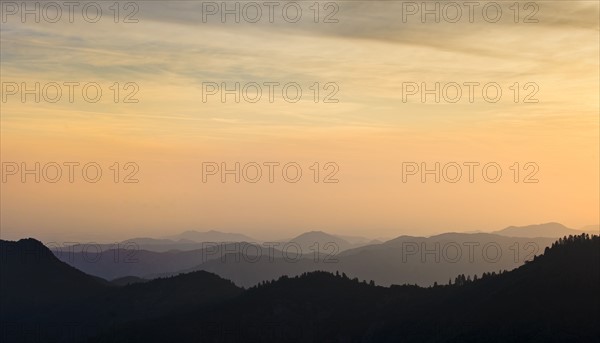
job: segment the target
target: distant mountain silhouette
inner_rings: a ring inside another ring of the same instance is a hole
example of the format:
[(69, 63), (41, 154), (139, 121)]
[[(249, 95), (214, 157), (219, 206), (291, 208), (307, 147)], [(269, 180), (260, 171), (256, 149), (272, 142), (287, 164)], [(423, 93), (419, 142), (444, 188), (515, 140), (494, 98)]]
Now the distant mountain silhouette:
[[(142, 250), (109, 250), (96, 254), (94, 249), (75, 249), (74, 253), (64, 252), (56, 254), (63, 261), (87, 273), (110, 280), (127, 276), (134, 276), (147, 279), (170, 276), (200, 270), (206, 270), (233, 281), (240, 286), (249, 287), (284, 275), (295, 276), (305, 272), (319, 270), (344, 272), (352, 277), (373, 280), (380, 285), (388, 286), (392, 284), (415, 283), (424, 286), (442, 282), (457, 274), (478, 274), (505, 269), (510, 270), (516, 268), (551, 244), (555, 238), (518, 238), (484, 233), (475, 234), (451, 233), (428, 237), (402, 236), (383, 243), (366, 245), (341, 251), (336, 250), (336, 246), (349, 247), (340, 238), (320, 232), (311, 232), (299, 236), (288, 242), (279, 242), (278, 249), (286, 249), (285, 253), (275, 248), (269, 249), (264, 246), (247, 243), (206, 243), (205, 248), (189, 251), (170, 251), (161, 253)], [(297, 257), (299, 249), (305, 254)], [(255, 259), (256, 253), (261, 258)]]
[[(197, 242), (185, 239), (174, 240), (168, 239), (160, 239), (144, 237), (138, 237), (132, 238), (120, 242), (120, 248), (127, 247), (131, 248), (133, 246), (138, 249), (159, 252), (164, 252), (176, 250), (185, 251), (200, 249), (202, 242)], [(103, 250), (114, 249), (116, 248), (114, 244), (104, 244), (102, 246)]]
[[(584, 231), (571, 229), (559, 223), (551, 222), (551, 223), (523, 226), (519, 227), (515, 226), (511, 226), (501, 230), (493, 232), (491, 233), (511, 237), (526, 237), (531, 238), (540, 237), (557, 238), (565, 236), (582, 234)], [(584, 232), (586, 233), (599, 234), (596, 232)]]
[[(94, 250), (89, 250), (92, 252), (99, 248), (103, 251), (109, 250), (122, 249), (133, 249), (157, 252), (189, 251), (202, 249), (205, 243), (225, 243), (238, 242), (263, 243), (260, 241), (242, 234), (232, 233), (225, 233), (213, 230), (205, 232), (191, 231), (187, 231), (169, 238), (134, 237), (116, 243), (102, 244), (94, 244)], [(371, 240), (365, 237), (349, 236), (348, 237), (328, 234), (323, 232), (312, 231), (302, 234), (295, 238), (284, 240), (277, 240), (273, 242), (286, 243), (292, 241), (296, 241), (302, 244), (302, 248), (305, 253), (311, 254), (311, 249), (316, 249), (315, 243), (318, 243), (318, 247), (322, 248), (325, 243), (332, 242), (337, 242), (338, 252), (351, 247), (356, 247), (368, 244), (381, 243), (377, 240)], [(62, 249), (66, 252), (73, 248), (77, 250), (78, 245), (72, 246), (70, 245)]]
[(483, 233), (475, 234), (453, 233), (447, 233), (429, 237), (423, 237), (401, 236), (378, 245), (370, 245), (342, 252), (338, 257), (339, 261), (337, 268), (347, 274), (363, 279), (372, 280), (381, 285), (402, 284), (406, 283), (427, 286), (431, 285), (435, 282), (442, 283), (457, 274), (480, 275), (485, 272), (497, 271), (502, 269), (511, 270), (538, 255), (556, 239), (549, 238), (512, 238)]
[[(97, 244), (93, 243), (93, 248), (89, 248), (89, 252), (94, 252), (101, 249), (102, 251), (119, 249), (140, 250), (144, 250), (154, 252), (172, 252), (198, 250), (203, 248), (207, 242), (197, 242), (185, 239), (174, 240), (168, 239), (159, 239), (144, 237), (135, 237), (115, 243), (101, 243)], [(83, 244), (66, 244), (59, 248), (60, 245), (55, 242), (50, 242), (53, 251), (61, 251), (66, 254), (72, 251), (80, 251)]]
[[(242, 234), (232, 233), (225, 233), (212, 230), (207, 232), (191, 231), (187, 231), (180, 234), (165, 238), (137, 237), (126, 239), (117, 243), (101, 244), (94, 244), (94, 249), (99, 248), (103, 251), (119, 249), (134, 249), (155, 252), (188, 251), (202, 249), (204, 243), (212, 242), (216, 243), (231, 242), (258, 242), (258, 240)], [(65, 251), (70, 251), (71, 245), (66, 246), (68, 247), (61, 249)], [(75, 244), (75, 249), (78, 247)]]
[[(122, 249), (114, 249), (114, 245), (76, 246), (55, 251), (56, 256), (61, 260), (87, 273), (110, 280), (127, 276), (134, 276), (148, 279), (163, 276), (172, 276), (182, 272), (188, 272), (196, 270), (212, 270), (205, 268), (197, 268), (202, 264), (214, 259), (221, 260), (220, 264), (233, 263), (243, 258), (258, 254), (268, 259), (269, 255), (282, 260), (283, 254), (281, 249), (286, 249), (286, 256), (294, 257), (299, 253), (304, 254), (307, 259), (312, 259), (316, 256), (322, 256), (318, 259), (331, 258), (341, 251), (358, 245), (351, 244), (338, 237), (321, 232), (308, 232), (288, 241), (270, 242), (270, 246), (245, 242), (224, 243), (212, 242), (194, 243), (199, 249), (182, 251), (174, 250), (159, 252), (139, 249), (138, 241), (147, 244), (149, 239), (143, 239), (124, 241), (121, 245)], [(251, 278), (251, 284), (241, 283), (246, 286), (253, 285), (260, 281), (286, 274), (289, 265), (281, 265), (281, 273), (258, 273), (259, 279)], [(300, 273), (309, 270), (313, 270), (314, 265), (307, 268), (297, 269)], [(233, 251), (238, 255), (225, 259), (224, 256)], [(164, 240), (160, 240), (160, 244), (164, 244)], [(245, 263), (255, 263), (249, 262), (244, 258)]]
[[(33, 330), (39, 341), (78, 342), (305, 342), (309, 341), (330, 342), (520, 342), (524, 341), (547, 342), (596, 342), (600, 336), (599, 316), (600, 296), (596, 288), (600, 281), (600, 237), (582, 236), (562, 238), (544, 250), (544, 254), (510, 272), (486, 273), (478, 277), (464, 274), (455, 275), (451, 285), (445, 283), (426, 288), (408, 285), (387, 287), (376, 286), (372, 281), (349, 277), (344, 274), (317, 271), (266, 282), (245, 291), (229, 281), (207, 272), (197, 272), (118, 287), (80, 272), (56, 259), (41, 243), (31, 239), (14, 242), (0, 241), (2, 256), (2, 301), (1, 314), (2, 342), (25, 342)], [(56, 327), (74, 326), (77, 330), (65, 332)]]
[(379, 244), (374, 244), (346, 250), (336, 255), (323, 254), (317, 257), (313, 254), (296, 259), (276, 258), (272, 260), (267, 258), (266, 254), (256, 261), (228, 257), (224, 261), (220, 259), (212, 259), (182, 272), (205, 270), (230, 280), (241, 286), (250, 287), (263, 281), (277, 278), (284, 275), (295, 276), (306, 272), (319, 270), (343, 272), (352, 277), (374, 281), (379, 285), (386, 286), (407, 283), (428, 286), (436, 282), (441, 283), (458, 274), (480, 275), (485, 272), (497, 271), (503, 269), (512, 270), (537, 254), (541, 254), (544, 249), (556, 240), (552, 238), (516, 238), (484, 233), (476, 234), (450, 233), (429, 237), (420, 237), (404, 236)]
[(388, 288), (326, 272), (313, 272), (294, 277), (282, 277), (276, 281), (264, 283), (210, 309), (173, 314), (153, 320), (130, 322), (118, 326), (109, 334), (100, 334), (87, 342), (105, 342), (116, 336), (122, 342), (199, 342), (243, 341), (248, 342), (533, 342), (597, 342), (600, 335), (599, 314), (600, 296), (596, 288), (600, 282), (600, 241), (598, 237), (574, 236), (557, 241), (541, 255), (512, 272), (488, 273), (476, 279), (458, 274), (451, 285), (438, 285), (427, 288), (407, 285)]
[(120, 243), (134, 242), (141, 246), (162, 245), (184, 244), (197, 243), (197, 242), (191, 240), (185, 239), (174, 240), (170, 239), (161, 239), (145, 237), (137, 237), (131, 238), (123, 241)]
[(296, 237), (283, 242), (288, 243), (295, 243), (299, 245), (304, 254), (312, 254), (313, 252), (326, 253), (333, 253), (337, 254), (338, 252), (343, 251), (355, 246), (344, 239), (337, 236), (326, 233), (322, 231), (311, 231), (302, 234)]
[(338, 235), (334, 235), (348, 242), (353, 245), (364, 245), (372, 243), (375, 241), (376, 243), (381, 241), (374, 239), (360, 236), (356, 236)]
[[(240, 246), (249, 243), (204, 243), (197, 246), (206, 248), (187, 251), (174, 251), (158, 252), (143, 250), (137, 250), (130, 246), (126, 249), (111, 249), (98, 251), (96, 247), (88, 247), (82, 246), (67, 250), (55, 251), (56, 256), (61, 260), (87, 273), (110, 280), (127, 276), (133, 276), (147, 278), (152, 275), (171, 274), (177, 271), (187, 270), (204, 262), (211, 259), (220, 258), (220, 250), (229, 251), (241, 250)], [(249, 248), (246, 253), (250, 255), (255, 251)], [(215, 252), (217, 248), (219, 252)]]

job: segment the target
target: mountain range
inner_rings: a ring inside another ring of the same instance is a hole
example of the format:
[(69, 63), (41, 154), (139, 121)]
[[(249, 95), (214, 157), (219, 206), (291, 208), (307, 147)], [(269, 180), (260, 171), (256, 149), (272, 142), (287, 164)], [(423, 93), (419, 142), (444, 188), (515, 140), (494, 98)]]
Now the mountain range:
[(231, 242), (227, 243), (206, 242), (198, 243), (198, 249), (182, 251), (174, 250), (159, 252), (140, 249), (110, 249), (97, 252), (98, 248), (70, 252), (56, 251), (56, 256), (63, 261), (87, 273), (110, 280), (131, 276), (146, 279), (176, 275), (180, 273), (202, 270), (208, 271), (233, 281), (239, 286), (250, 287), (264, 281), (285, 275), (292, 276), (315, 270), (339, 271), (355, 277), (372, 280), (381, 285), (409, 283), (427, 286), (436, 282), (440, 283), (457, 274), (476, 274), (518, 267), (551, 244), (555, 238), (541, 236), (536, 233), (547, 229), (549, 235), (574, 231), (558, 224), (550, 224), (522, 227), (510, 227), (499, 232), (506, 234), (476, 233), (449, 233), (427, 237), (402, 236), (381, 243), (353, 244), (337, 236), (318, 231), (309, 232), (288, 240), (266, 243)]
[(600, 332), (599, 320), (600, 296), (596, 288), (600, 281), (600, 237), (582, 235), (559, 239), (523, 265), (513, 270), (471, 275), (458, 274), (448, 282), (427, 287), (408, 285), (377, 286), (373, 281), (350, 277), (344, 273), (317, 271), (265, 281), (249, 289), (244, 289), (212, 273), (201, 271), (120, 286), (86, 274), (60, 261), (41, 243), (32, 238), (16, 242), (0, 241), (1, 271), (0, 291), (2, 303), (0, 310), (3, 343), (21, 342), (34, 335), (41, 341), (70, 342), (211, 342), (234, 341), (259, 342), (421, 342), (425, 341), (446, 342), (597, 342)]

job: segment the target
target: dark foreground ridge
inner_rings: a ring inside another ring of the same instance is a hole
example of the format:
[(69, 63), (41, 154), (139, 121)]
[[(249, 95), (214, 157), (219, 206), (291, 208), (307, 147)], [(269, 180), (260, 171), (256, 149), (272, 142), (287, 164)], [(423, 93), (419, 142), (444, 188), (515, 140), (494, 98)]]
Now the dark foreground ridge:
[[(2, 342), (273, 342), (598, 342), (600, 338), (600, 296), (597, 290), (600, 279), (600, 237), (583, 235), (561, 239), (532, 261), (510, 272), (487, 274), (480, 278), (458, 275), (452, 284), (425, 288), (411, 285), (384, 287), (326, 272), (310, 272), (294, 278), (286, 277), (245, 290), (211, 273), (197, 272), (120, 287), (85, 274), (59, 261), (40, 243), (32, 239), (15, 242), (1, 241), (2, 257), (1, 295)], [(40, 250), (39, 259), (22, 259), (23, 255), (36, 249)]]

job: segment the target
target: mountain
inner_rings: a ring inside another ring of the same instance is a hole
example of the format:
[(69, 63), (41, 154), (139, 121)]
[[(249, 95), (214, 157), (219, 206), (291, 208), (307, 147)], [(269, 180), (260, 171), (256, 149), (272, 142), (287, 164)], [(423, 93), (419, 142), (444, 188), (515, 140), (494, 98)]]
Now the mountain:
[[(424, 288), (413, 285), (377, 286), (371, 281), (320, 271), (304, 273), (294, 277), (284, 276), (245, 290), (213, 274), (201, 271), (118, 287), (80, 272), (60, 261), (38, 241), (30, 239), (13, 242), (0, 241), (2, 261), (1, 295), (2, 341), (7, 343), (28, 341), (33, 334), (38, 341), (73, 342), (218, 342), (222, 341), (299, 342), (315, 341), (338, 342), (523, 342), (597, 342), (600, 332), (599, 320), (600, 296), (596, 288), (600, 281), (600, 238), (582, 235), (562, 238), (513, 271), (487, 272), (478, 277), (455, 275), (453, 283)], [(390, 243), (412, 242), (403, 236)], [(444, 238), (455, 238), (452, 233)]]
[(348, 250), (339, 254), (336, 269), (347, 274), (360, 279), (375, 280), (376, 284), (388, 286), (392, 284), (417, 284), (423, 286), (428, 286), (436, 283), (445, 283), (448, 279), (460, 274), (479, 275), (484, 273), (506, 269), (511, 270), (518, 267), (535, 256), (541, 254), (546, 247), (551, 245), (555, 239), (549, 238), (530, 238), (508, 237), (483, 233), (475, 234), (453, 233), (448, 233), (429, 237), (401, 236), (378, 245), (370, 245)]
[(118, 326), (108, 334), (100, 334), (88, 342), (104, 342), (115, 336), (124, 342), (197, 342), (243, 341), (260, 342), (306, 342), (310, 341), (335, 342), (597, 342), (600, 335), (599, 314), (600, 297), (596, 287), (600, 282), (600, 237), (574, 236), (559, 241), (544, 250), (544, 254), (510, 272), (488, 273), (476, 279), (463, 275), (457, 275), (452, 284), (425, 288), (410, 285), (383, 287), (342, 275), (323, 272), (306, 273), (296, 277), (282, 277), (275, 281), (263, 283), (213, 307), (208, 311), (201, 309), (184, 313), (176, 313), (153, 320), (130, 322)]
[[(138, 249), (159, 252), (165, 252), (175, 250), (185, 251), (201, 249), (202, 243), (184, 239), (175, 240), (167, 239), (159, 239), (144, 237), (138, 237), (132, 238), (120, 242), (120, 248), (129, 247), (134, 247)], [(117, 248), (114, 244), (100, 245), (105, 250)]]
[(136, 283), (143, 283), (148, 281), (148, 280), (141, 278), (133, 276), (124, 276), (126, 277), (121, 277), (110, 281), (112, 285), (121, 286), (125, 286)]
[(126, 286), (116, 288), (99, 296), (88, 299), (85, 303), (55, 312), (51, 316), (76, 321), (84, 327), (91, 327), (95, 330), (104, 330), (113, 326), (129, 322), (137, 322), (167, 316), (174, 313), (187, 313), (212, 306), (237, 296), (244, 291), (229, 281), (207, 272), (200, 271), (167, 278), (161, 278), (145, 282), (130, 284)]
[(355, 246), (359, 245), (363, 245), (370, 244), (374, 242), (379, 242), (379, 240), (377, 239), (373, 239), (360, 236), (354, 236), (338, 235), (334, 235), (342, 239)]
[(487, 274), (484, 278), (474, 281), (465, 280), (463, 275), (459, 284), (449, 288), (449, 293), (436, 298), (434, 307), (420, 314), (388, 307), (394, 319), (385, 324), (379, 334), (373, 336), (374, 340), (399, 338), (408, 336), (413, 338), (402, 340), (409, 342), (421, 340), (474, 342), (478, 341), (497, 342), (597, 342), (600, 335), (599, 319), (600, 297), (596, 287), (600, 282), (600, 238), (596, 236), (579, 235), (560, 239), (545, 250), (543, 255), (513, 271), (494, 275)]
[(160, 239), (145, 237), (135, 237), (122, 241), (121, 244), (124, 244), (128, 242), (134, 242), (139, 245), (144, 246), (161, 245), (165, 245), (182, 244), (197, 243), (190, 240), (184, 239), (180, 239), (176, 241), (169, 239)]
[[(203, 248), (205, 244), (210, 243), (237, 242), (258, 242), (257, 240), (246, 235), (234, 233), (225, 233), (217, 231), (209, 231), (205, 232), (193, 231), (187, 231), (180, 234), (165, 238), (136, 237), (124, 240), (118, 243), (106, 244), (98, 244), (94, 246), (102, 250), (130, 249), (131, 250), (143, 250), (155, 252), (185, 251), (198, 250)], [(69, 250), (73, 246), (68, 246), (63, 250)]]
[(205, 242), (198, 245), (203, 248), (187, 251), (175, 251), (157, 252), (138, 249), (134, 246), (123, 246), (128, 248), (103, 250), (102, 247), (80, 245), (67, 250), (54, 250), (55, 255), (62, 261), (84, 272), (110, 280), (128, 276), (132, 276), (146, 278), (150, 275), (160, 275), (189, 269), (211, 259), (217, 259), (224, 255), (226, 251), (245, 251), (247, 255), (251, 255), (254, 251), (253, 249), (245, 248), (249, 243), (215, 243)]
[[(214, 273), (244, 287), (251, 287), (263, 281), (274, 279), (284, 275), (296, 276), (306, 272), (320, 270), (333, 272), (338, 271), (360, 279), (373, 280), (379, 285), (386, 286), (405, 283), (429, 286), (435, 282), (442, 283), (459, 274), (480, 275), (485, 272), (497, 271), (503, 269), (511, 270), (538, 255), (556, 240), (552, 238), (529, 238), (509, 237), (483, 233), (477, 234), (450, 233), (429, 237), (420, 237), (404, 236), (379, 244), (374, 244), (346, 250), (334, 255), (323, 253), (319, 255), (311, 254), (296, 258), (293, 249), (289, 249), (290, 258), (278, 255), (271, 259), (263, 252), (260, 259), (235, 259), (230, 257), (223, 259), (212, 259), (192, 268), (182, 271), (204, 270)], [(309, 236), (308, 243), (315, 238), (323, 237), (327, 241), (327, 236), (317, 233)]]
[(257, 240), (248, 236), (242, 234), (234, 233), (226, 233), (213, 230), (203, 232), (191, 230), (192, 231), (186, 231), (180, 234), (166, 238), (177, 240), (186, 240), (194, 242), (258, 242)]
[(354, 246), (355, 245), (340, 237), (329, 234), (322, 231), (311, 231), (299, 235), (299, 236), (283, 242), (285, 244), (296, 244), (300, 247), (303, 254), (308, 255), (316, 253), (325, 254), (337, 254), (338, 252), (346, 250)]
[(112, 249), (96, 253), (97, 247), (80, 246), (71, 251), (56, 252), (59, 259), (87, 273), (110, 280), (128, 276), (150, 279), (201, 270), (209, 271), (232, 281), (239, 286), (250, 287), (266, 280), (275, 279), (283, 275), (294, 276), (311, 271), (321, 270), (333, 272), (339, 271), (361, 279), (374, 280), (377, 284), (386, 286), (407, 283), (427, 286), (436, 282), (440, 283), (457, 274), (478, 274), (505, 269), (514, 269), (541, 252), (555, 240), (554, 238), (537, 238), (513, 237), (484, 233), (475, 234), (451, 233), (427, 237), (401, 236), (383, 243), (355, 247), (343, 239), (323, 232), (312, 231), (286, 241), (278, 242), (272, 249), (262, 245), (246, 243), (201, 243), (202, 249), (187, 251), (176, 251), (158, 252), (130, 249)]
[[(168, 252), (176, 250), (183, 251), (188, 251), (202, 249), (206, 243), (240, 242), (261, 242), (244, 234), (224, 233), (216, 231), (201, 232), (195, 231), (187, 231), (178, 235), (167, 238), (160, 238), (138, 237), (127, 239), (117, 243), (107, 244), (95, 244), (94, 250), (113, 250), (117, 249), (144, 250), (155, 252)], [(309, 248), (316, 249), (315, 242), (321, 248), (325, 243), (335, 241), (339, 243), (335, 250), (341, 251), (349, 247), (356, 247), (368, 244), (380, 243), (379, 241), (357, 236), (340, 236), (323, 233), (323, 236), (319, 237), (316, 232), (309, 232), (292, 239), (283, 240), (278, 242), (283, 244), (297, 239), (302, 243), (303, 251), (309, 254), (313, 252)], [(66, 246), (63, 250), (67, 251), (78, 248), (78, 244)]]
[[(183, 272), (196, 271), (200, 270), (213, 273), (225, 279), (231, 280), (237, 285), (243, 287), (250, 287), (268, 280), (276, 279), (282, 276), (296, 276), (308, 271), (325, 270), (329, 270), (325, 264), (320, 260), (315, 261), (312, 257), (282, 258), (281, 256), (271, 259), (266, 254), (260, 255), (257, 260), (251, 260), (240, 258), (236, 258), (235, 254), (228, 254), (224, 260), (218, 259), (211, 260), (188, 270), (181, 271)], [(166, 274), (169, 275), (176, 275), (177, 273)]]
[[(121, 249), (114, 249), (114, 245), (78, 245), (62, 249), (54, 250), (55, 254), (60, 260), (89, 274), (95, 275), (110, 280), (130, 276), (144, 278), (154, 278), (162, 276), (172, 276), (182, 272), (188, 272), (198, 270), (218, 270), (218, 266), (229, 262), (232, 263), (243, 258), (242, 265), (255, 263), (253, 256), (260, 255), (268, 259), (272, 257), (282, 260), (280, 272), (266, 274), (259, 272), (257, 276), (277, 277), (285, 274), (286, 270), (302, 272), (312, 268), (290, 268), (290, 260), (295, 260), (297, 255), (301, 254), (300, 258), (324, 260), (332, 260), (335, 255), (341, 251), (355, 246), (338, 237), (321, 232), (308, 232), (288, 241), (274, 242), (270, 245), (261, 245), (244, 242), (235, 242), (225, 243), (209, 242), (195, 243), (199, 249), (181, 251), (173, 250), (159, 252), (142, 249), (138, 243), (149, 244), (153, 239), (142, 238), (125, 241), (120, 245)], [(214, 264), (215, 268), (198, 268), (198, 266), (214, 259), (225, 261)], [(267, 278), (256, 279), (251, 276), (249, 282), (256, 282), (249, 284), (243, 281), (242, 285), (250, 286)], [(237, 283), (244, 273), (240, 271), (238, 278), (234, 278)], [(224, 258), (232, 253), (237, 255), (228, 259)], [(161, 244), (165, 244), (165, 240), (156, 240)]]
[[(121, 242), (105, 244), (94, 244), (93, 249), (90, 249), (90, 252), (121, 249), (126, 250), (143, 250), (155, 252), (189, 251), (202, 249), (206, 245), (212, 243), (217, 243), (226, 242), (220, 240), (208, 241), (195, 241), (187, 239), (179, 239), (175, 240), (169, 239), (159, 239), (144, 237), (136, 237), (121, 241)], [(65, 252), (65, 253), (82, 248), (82, 244), (70, 244), (60, 247), (53, 242), (53, 251), (57, 250)], [(245, 240), (241, 240), (238, 242), (242, 242)], [(234, 239), (232, 242), (236, 242)]]
[(511, 226), (501, 230), (493, 232), (491, 233), (511, 237), (526, 237), (530, 238), (541, 237), (557, 238), (572, 235), (578, 235), (585, 232), (582, 231), (571, 229), (559, 223), (553, 222), (549, 223), (517, 227), (518, 226)]
[[(131, 278), (116, 280), (112, 283), (86, 274), (62, 262), (46, 247), (40, 242), (34, 239), (24, 239), (17, 242), (0, 240), (0, 304), (0, 322), (2, 342), (21, 342), (33, 340), (43, 342), (68, 342), (79, 341), (88, 334), (109, 330), (114, 326), (129, 322), (143, 321), (168, 315), (172, 313), (186, 313), (204, 306), (208, 307), (239, 295), (243, 290), (235, 286), (232, 282), (203, 271), (179, 275), (171, 278), (164, 278), (143, 282), (130, 282), (143, 280)], [(120, 287), (114, 284), (128, 284)]]
[(78, 302), (107, 290), (111, 286), (107, 281), (84, 273), (58, 260), (49, 249), (40, 242), (31, 238), (15, 241), (0, 240), (0, 303), (2, 304), (0, 312), (0, 320), (14, 320), (42, 310), (52, 305)]

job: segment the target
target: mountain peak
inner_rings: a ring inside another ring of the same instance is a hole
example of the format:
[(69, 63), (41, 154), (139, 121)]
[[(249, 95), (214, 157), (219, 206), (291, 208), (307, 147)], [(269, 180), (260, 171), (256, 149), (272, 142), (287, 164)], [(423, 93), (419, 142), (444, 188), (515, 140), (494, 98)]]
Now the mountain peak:
[(8, 241), (0, 240), (0, 261), (3, 275), (0, 279), (0, 301), (2, 305), (2, 311), (16, 317), (20, 315), (31, 315), (35, 310), (51, 304), (75, 301), (96, 292), (104, 290), (107, 284), (104, 280), (86, 274), (70, 266), (56, 258), (50, 250), (39, 241), (31, 238), (15, 241)]
[[(312, 249), (334, 249), (335, 253), (351, 248), (353, 245), (344, 239), (338, 236), (334, 235), (321, 231), (313, 230), (301, 234), (289, 240), (289, 241), (300, 245), (300, 246), (305, 253), (312, 251)], [(331, 243), (336, 247), (330, 247)]]
[(38, 261), (43, 259), (46, 260), (57, 260), (54, 256), (50, 249), (41, 242), (33, 238), (27, 238), (16, 241), (12, 241), (0, 240), (0, 256), (4, 264), (11, 261), (16, 261), (23, 263), (26, 261)]
[(548, 222), (546, 223), (534, 224), (523, 226), (518, 226), (512, 225), (507, 227), (506, 229), (511, 228), (533, 228), (537, 227), (550, 228), (567, 228), (567, 227), (560, 223), (556, 222)]
[(313, 236), (317, 235), (324, 236), (337, 237), (323, 231), (317, 230), (313, 230), (301, 234), (296, 237), (307, 236)]
[(501, 230), (492, 232), (493, 234), (497, 234), (505, 236), (518, 237), (530, 237), (528, 238), (543, 237), (556, 238), (571, 235), (577, 235), (582, 233), (582, 231), (571, 229), (558, 222), (549, 222), (547, 223), (530, 225), (526, 226), (510, 226)]

